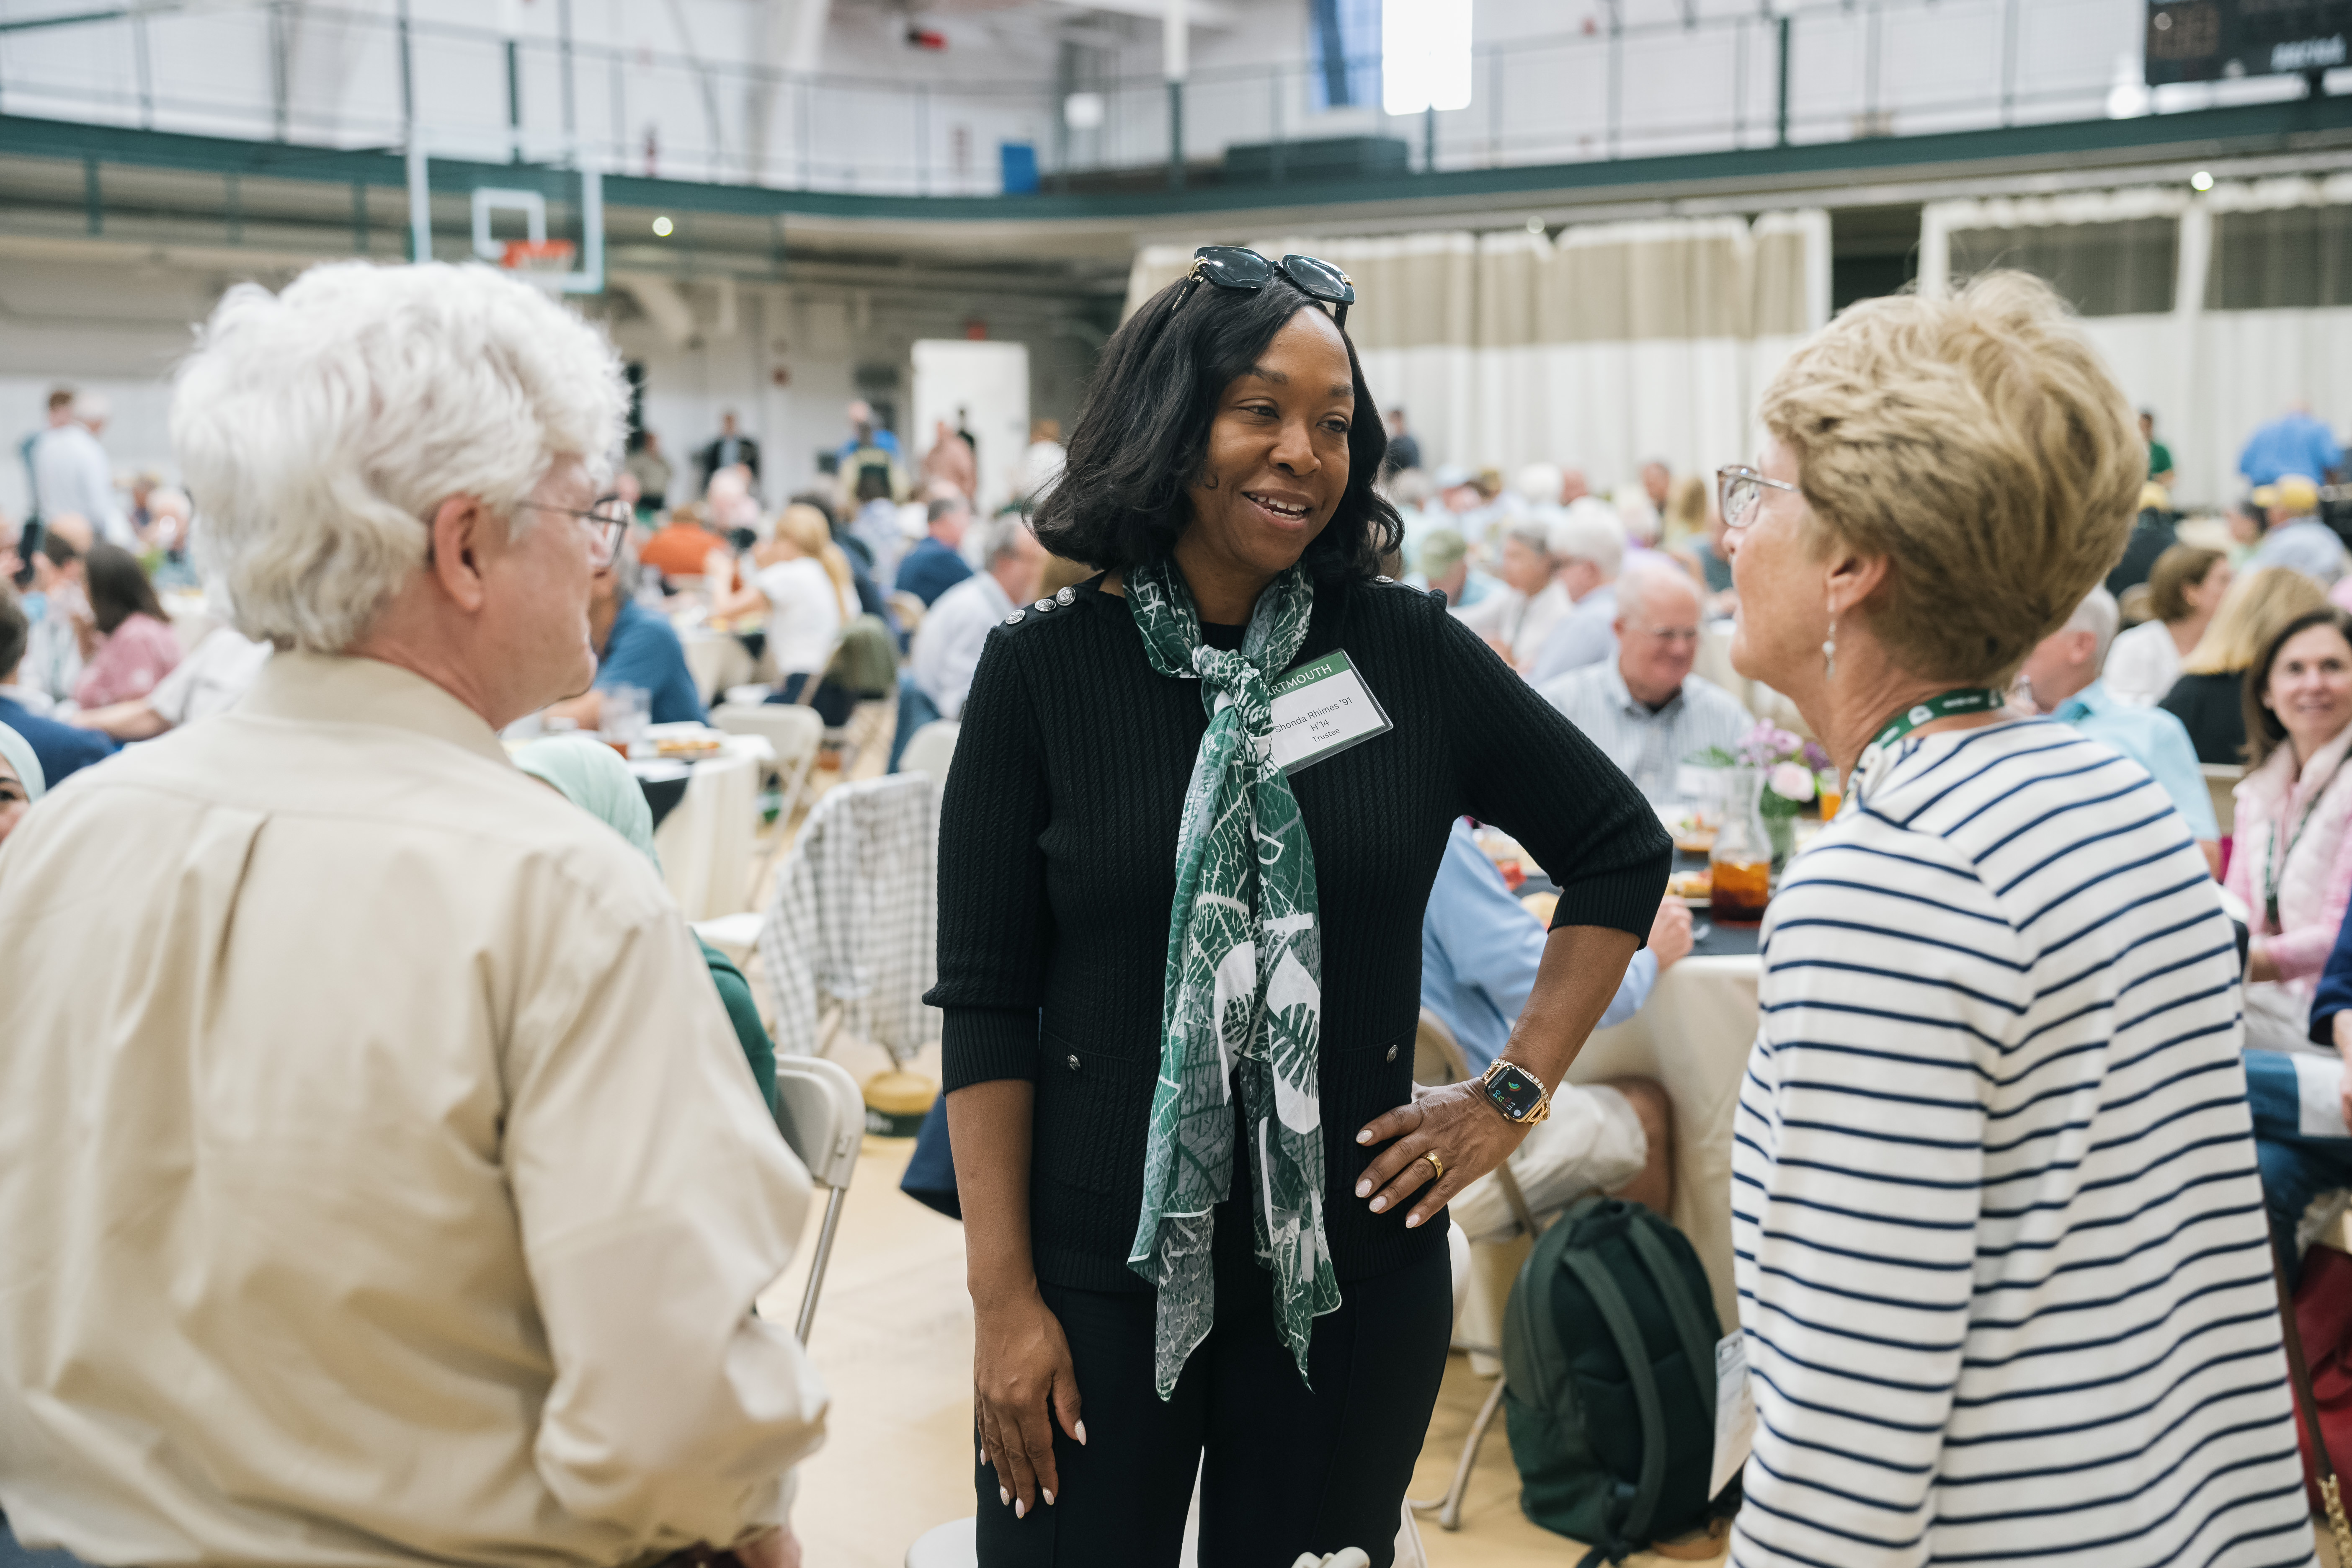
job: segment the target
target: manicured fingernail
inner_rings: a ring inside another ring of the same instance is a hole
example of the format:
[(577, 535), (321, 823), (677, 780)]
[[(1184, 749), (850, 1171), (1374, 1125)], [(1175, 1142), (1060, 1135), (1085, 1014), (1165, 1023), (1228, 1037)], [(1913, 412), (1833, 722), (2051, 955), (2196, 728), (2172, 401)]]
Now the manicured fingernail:
[(1407, 1228), (1413, 1228), (1419, 1226), (1423, 1221), (1423, 1217), (1420, 1214), (1416, 1213), (1409, 1215), (1405, 1223)]
[(1358, 1183), (1355, 1188), (1355, 1195), (1361, 1197), (1366, 1196), (1370, 1189), (1370, 1184), (1368, 1179)]
[(1373, 1199), (1370, 1205), (1371, 1212), (1378, 1213), (1383, 1211), (1387, 1205), (1387, 1200), (1384, 1195)]
[(1372, 1134), (1370, 1129), (1360, 1130), (1357, 1135), (1356, 1142), (1360, 1144), (1366, 1144), (1372, 1141)]
[(1016, 1500), (1013, 1505), (1016, 1519), (1025, 1518), (1025, 1500)]
[(1085, 1446), (1087, 1440), (1085, 1424), (1081, 1420), (1075, 1424), (1075, 1436), (1081, 1445)]
[(1000, 1485), (1000, 1503), (1010, 1504), (1013, 1500), (1008, 1489)]
[(1055, 1500), (1055, 1494), (1049, 1489), (1041, 1489), (1042, 1496), (1048, 1506), (1053, 1506)]

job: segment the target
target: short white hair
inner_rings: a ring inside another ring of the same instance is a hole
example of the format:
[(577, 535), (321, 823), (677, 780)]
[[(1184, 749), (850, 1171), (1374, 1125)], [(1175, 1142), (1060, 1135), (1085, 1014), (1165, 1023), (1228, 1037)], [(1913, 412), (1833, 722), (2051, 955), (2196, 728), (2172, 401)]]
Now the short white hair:
[(987, 571), (1017, 549), (1022, 536), (1030, 531), (1027, 521), (1016, 512), (1006, 512), (978, 522), (976, 528), (978, 538), (975, 547), (982, 571)]
[(1550, 527), (1550, 552), (1559, 561), (1581, 560), (1591, 563), (1601, 570), (1604, 578), (1615, 578), (1622, 565), (1625, 541), (1622, 527), (1605, 507), (1587, 509), (1574, 505)]
[(618, 358), (602, 332), (539, 289), (480, 264), (387, 266), (351, 260), (311, 268), (278, 295), (247, 283), (225, 295), (176, 376), (170, 430), (190, 490), (204, 512), (210, 563), (226, 576), (244, 633), (289, 649), (340, 653), (360, 639), (381, 607), (425, 562), (434, 511), (450, 497), (474, 496), (524, 531), (532, 516), (519, 506), (559, 458), (576, 458), (601, 471), (618, 442), (627, 399)]
[(1615, 585), (1615, 602), (1621, 616), (1631, 611), (1647, 618), (1651, 612), (1650, 595), (1654, 589), (1665, 588), (1686, 595), (1703, 615), (1705, 599), (1699, 586), (1685, 571), (1669, 560), (1652, 552), (1640, 557), (1624, 568)]
[(1513, 487), (1517, 493), (1528, 500), (1547, 504), (1557, 504), (1564, 481), (1563, 472), (1558, 465), (1543, 462), (1534, 462), (1522, 467), (1515, 477)]
[(2095, 637), (2094, 668), (2102, 670), (2111, 645), (2119, 631), (2121, 618), (2118, 600), (2103, 586), (2095, 586), (2077, 606), (2062, 630), (2068, 632), (2090, 632)]

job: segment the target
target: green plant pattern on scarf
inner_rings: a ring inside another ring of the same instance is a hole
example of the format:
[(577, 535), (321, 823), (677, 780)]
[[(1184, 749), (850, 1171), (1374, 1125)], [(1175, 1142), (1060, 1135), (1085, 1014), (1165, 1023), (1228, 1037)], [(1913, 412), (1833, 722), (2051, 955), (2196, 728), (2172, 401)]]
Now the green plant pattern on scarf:
[(1213, 1208), (1233, 1190), (1235, 1121), (1231, 1092), (1239, 1091), (1257, 1197), (1254, 1224), (1256, 1258), (1271, 1271), (1275, 1321), (1305, 1381), (1312, 1320), (1341, 1304), (1322, 1215), (1325, 1168), (1317, 1068), (1320, 1015), (1320, 936), (1313, 854), (1286, 776), (1272, 761), (1269, 678), (1288, 668), (1305, 639), (1313, 605), (1312, 582), (1294, 565), (1262, 593), (1240, 651), (1205, 647), (1190, 591), (1171, 562), (1137, 568), (1126, 580), (1128, 604), (1153, 668), (1164, 677), (1200, 680), (1211, 720), (1195, 758), (1180, 826), (1164, 987), (1160, 1066), (1150, 1112), (1140, 1216), (1129, 1266), (1158, 1289), (1154, 1380), (1163, 1401), (1213, 1322)]

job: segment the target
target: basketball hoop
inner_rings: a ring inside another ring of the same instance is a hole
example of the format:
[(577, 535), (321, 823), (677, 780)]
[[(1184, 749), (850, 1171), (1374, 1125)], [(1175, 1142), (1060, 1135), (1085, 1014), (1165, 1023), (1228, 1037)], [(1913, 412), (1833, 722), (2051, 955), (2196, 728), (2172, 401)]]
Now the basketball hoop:
[(569, 239), (516, 240), (504, 243), (499, 264), (508, 270), (526, 275), (564, 275), (572, 272), (576, 247)]

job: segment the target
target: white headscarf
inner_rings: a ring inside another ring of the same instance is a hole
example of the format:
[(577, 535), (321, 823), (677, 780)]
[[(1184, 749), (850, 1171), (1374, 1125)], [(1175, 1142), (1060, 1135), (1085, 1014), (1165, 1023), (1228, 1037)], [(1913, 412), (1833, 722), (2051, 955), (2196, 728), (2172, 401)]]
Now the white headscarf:
[(5, 757), (25, 786), (28, 801), (37, 801), (46, 791), (45, 775), (37, 756), (28, 742), (16, 730), (0, 723), (0, 756)]

